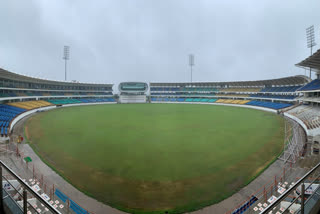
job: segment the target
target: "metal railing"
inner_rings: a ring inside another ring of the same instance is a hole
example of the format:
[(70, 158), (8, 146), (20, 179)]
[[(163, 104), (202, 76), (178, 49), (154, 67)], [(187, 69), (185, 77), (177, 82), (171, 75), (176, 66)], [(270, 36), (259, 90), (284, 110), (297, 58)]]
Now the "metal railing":
[[(304, 212), (305, 202), (305, 190), (309, 188), (315, 181), (317, 181), (320, 176), (320, 173), (312, 178), (313, 178), (312, 182), (306, 187), (305, 186), (305, 181), (310, 178), (310, 176), (314, 174), (319, 168), (320, 170), (320, 163), (317, 164), (317, 165), (308, 172), (294, 184), (294, 185), (289, 188), (272, 203), (263, 210), (260, 214), (266, 214), (273, 210), (275, 207), (279, 205), (279, 203), (283, 201), (291, 194), (301, 185), (301, 194), (289, 203), (292, 203), (282, 211), (283, 213), (289, 209), (295, 202), (299, 202), (300, 201), (301, 208), (300, 209), (300, 213), (302, 214), (306, 213)], [(314, 191), (314, 193), (308, 198), (311, 198), (313, 194), (315, 194), (318, 189)]]
[[(23, 190), (22, 196), (23, 202), (22, 208), (24, 214), (27, 214), (28, 210), (28, 206), (32, 207), (28, 202), (28, 198), (27, 196), (29, 192), (34, 198), (35, 198), (45, 207), (52, 213), (55, 214), (61, 214), (60, 212), (56, 210), (53, 206), (44, 199), (26, 183), (14, 172), (4, 163), (0, 160), (0, 207), (0, 211), (3, 211), (4, 207), (3, 198), (3, 192), (4, 188), (3, 187), (3, 183), (4, 181), (9, 183), (9, 181), (3, 174), (3, 169), (11, 176), (18, 181), (21, 186)], [(34, 208), (36, 214), (40, 212), (35, 209)], [(17, 193), (20, 194), (18, 190), (14, 188)]]

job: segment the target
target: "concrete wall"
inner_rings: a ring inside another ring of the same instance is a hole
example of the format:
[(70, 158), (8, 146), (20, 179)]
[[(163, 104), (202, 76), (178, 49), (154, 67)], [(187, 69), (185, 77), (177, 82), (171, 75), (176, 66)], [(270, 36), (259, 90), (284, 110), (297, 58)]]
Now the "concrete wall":
[[(151, 102), (154, 103), (165, 103), (186, 104), (196, 104), (211, 105), (230, 106), (246, 108), (261, 110), (274, 113), (277, 113), (277, 110), (262, 107), (246, 105), (233, 104), (217, 103), (208, 103), (188, 102)], [(23, 118), (38, 111), (47, 111), (56, 108), (56, 106), (48, 106), (50, 107), (45, 107), (31, 110), (23, 113), (19, 115), (15, 118), (12, 121), (10, 125), (10, 131), (11, 131), (16, 123)], [(312, 132), (312, 130), (308, 130), (305, 124), (298, 118), (290, 114), (286, 113), (283, 115), (294, 120), (300, 124), (305, 131), (308, 137), (309, 136), (314, 136), (317, 134)], [(85, 103), (71, 104), (60, 106), (63, 107), (81, 106), (90, 105), (113, 104), (117, 104), (114, 102), (112, 103)]]
[(298, 118), (286, 112), (283, 114), (287, 117), (292, 119), (301, 125), (301, 126), (305, 131), (308, 137), (309, 136), (313, 136), (312, 130), (308, 130), (308, 129), (304, 123)]
[(146, 95), (120, 95), (119, 100), (120, 103), (146, 103), (147, 99), (146, 100)]
[[(19, 121), (25, 117), (32, 114), (37, 112), (40, 111), (46, 111), (57, 108), (56, 106), (47, 106), (49, 107), (44, 107), (31, 110), (25, 112), (19, 115), (12, 120), (9, 127), (10, 132), (18, 121)], [(108, 104), (117, 104), (114, 102), (104, 103), (98, 102), (100, 103), (82, 103), (72, 104), (62, 105), (61, 107), (57, 107), (60, 108), (76, 106), (95, 105)]]
[(246, 108), (256, 109), (270, 112), (275, 113), (278, 111), (273, 109), (261, 107), (256, 106), (244, 105), (234, 104), (218, 103), (210, 103), (188, 102), (153, 102), (152, 100), (152, 103), (171, 103), (178, 104), (176, 103), (183, 104), (195, 104), (212, 105), (217, 105), (228, 106), (232, 106)]

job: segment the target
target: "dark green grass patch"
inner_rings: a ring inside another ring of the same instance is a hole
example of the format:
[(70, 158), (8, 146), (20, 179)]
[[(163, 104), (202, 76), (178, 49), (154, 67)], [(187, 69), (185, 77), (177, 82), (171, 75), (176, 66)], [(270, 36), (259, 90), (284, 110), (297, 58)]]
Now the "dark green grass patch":
[(274, 114), (256, 110), (232, 107), (205, 105), (171, 104), (130, 104), (126, 105), (103, 105), (62, 108), (38, 114), (28, 120), (25, 128), (31, 144), (36, 151), (47, 163), (76, 187), (99, 200), (114, 207), (132, 212), (171, 211), (181, 212), (198, 208), (221, 201), (248, 183), (270, 163), (281, 151), (283, 144), (283, 122), (282, 118)]

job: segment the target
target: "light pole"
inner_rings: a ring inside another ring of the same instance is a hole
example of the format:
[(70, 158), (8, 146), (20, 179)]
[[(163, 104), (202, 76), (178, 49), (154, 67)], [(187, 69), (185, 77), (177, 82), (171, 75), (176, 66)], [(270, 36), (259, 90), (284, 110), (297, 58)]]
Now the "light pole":
[(194, 65), (194, 55), (193, 54), (189, 54), (189, 63), (191, 74), (191, 84), (192, 82), (193, 77), (192, 74), (192, 68)]
[(63, 53), (63, 58), (65, 61), (65, 82), (67, 79), (67, 60), (69, 60), (70, 56), (70, 47), (68, 46), (64, 46)]
[[(316, 45), (315, 40), (314, 30), (314, 26), (313, 25), (311, 26), (306, 29), (307, 41), (307, 47), (310, 48), (311, 55), (310, 56), (312, 55), (312, 48)], [(311, 66), (310, 68), (310, 72), (309, 76), (311, 80)]]

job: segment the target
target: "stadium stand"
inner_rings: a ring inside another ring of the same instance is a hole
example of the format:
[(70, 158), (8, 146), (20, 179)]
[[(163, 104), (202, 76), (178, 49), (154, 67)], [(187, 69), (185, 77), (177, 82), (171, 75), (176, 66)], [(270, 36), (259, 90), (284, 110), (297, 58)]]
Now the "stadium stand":
[(29, 110), (37, 108), (44, 107), (52, 105), (52, 104), (46, 101), (26, 101), (22, 102), (15, 102), (9, 103), (7, 104), (13, 106), (24, 109)]
[(216, 96), (223, 97), (250, 97), (250, 95), (248, 94), (238, 94), (230, 93), (226, 94), (222, 93), (224, 94), (220, 93), (222, 94), (216, 94)]
[(303, 93), (303, 96), (298, 97), (297, 99), (301, 105), (296, 107), (286, 112), (300, 119), (304, 123), (308, 130), (311, 137), (316, 137), (314, 136), (320, 135), (320, 50), (319, 50), (309, 57), (297, 64), (296, 65), (300, 67), (307, 68), (309, 71), (310, 67), (316, 74), (317, 78), (313, 80), (304, 86), (296, 90)]
[(76, 99), (51, 99), (47, 101), (55, 105), (61, 105), (70, 104), (74, 104), (81, 103), (81, 101)]
[(315, 129), (320, 127), (320, 107), (318, 107), (307, 105), (302, 105), (288, 111), (288, 113), (299, 118), (307, 127), (309, 129)]
[(10, 124), (13, 119), (18, 115), (23, 112), (38, 108), (51, 106), (56, 105), (64, 105), (73, 104), (90, 103), (111, 102), (115, 102), (115, 98), (88, 98), (86, 99), (52, 99), (45, 101), (46, 100), (31, 101), (13, 102), (5, 104), (7, 105), (1, 104), (0, 105), (0, 130), (1, 136), (8, 136), (9, 132), (10, 132), (9, 127)]
[(316, 79), (312, 81), (306, 85), (299, 89), (299, 91), (307, 91), (316, 90), (320, 89), (320, 79)]
[(276, 110), (289, 107), (293, 105), (297, 98), (301, 97), (301, 93), (297, 91), (310, 81), (306, 76), (293, 76), (284, 78), (269, 80), (234, 82), (211, 82), (183, 83), (150, 83), (150, 88), (151, 102), (190, 102), (213, 103), (236, 104), (244, 104), (274, 109)]
[(261, 90), (261, 88), (223, 88), (218, 91), (222, 92), (260, 92)]
[(0, 104), (0, 129), (1, 136), (8, 136), (12, 120), (17, 116), (23, 112), (45, 107), (87, 103), (116, 102), (116, 101), (113, 97), (113, 84), (97, 84), (89, 83), (67, 82), (55, 81), (35, 78), (13, 73), (0, 68)]
[[(186, 102), (200, 102), (196, 99), (203, 99), (202, 102), (209, 102), (210, 99), (239, 99), (240, 98), (247, 100), (252, 100), (285, 102), (292, 103), (302, 95), (298, 90), (311, 80), (304, 76), (293, 76), (289, 77), (269, 80), (234, 82), (208, 82), (186, 83), (150, 83), (150, 88), (151, 102), (167, 102), (167, 100), (156, 99), (159, 98), (184, 98)], [(225, 103), (231, 103), (236, 104), (236, 101), (222, 101)], [(218, 103), (223, 102), (219, 100)]]
[(7, 136), (9, 132), (9, 126), (12, 119), (21, 113), (25, 111), (25, 109), (20, 108), (8, 105), (6, 105), (0, 104), (0, 132), (2, 137), (5, 136)]
[(19, 100), (24, 99), (47, 97), (63, 97), (67, 98), (70, 97), (74, 98), (91, 97), (109, 97), (113, 96), (112, 90), (113, 84), (98, 84), (88, 83), (68, 82), (64, 82), (48, 80), (36, 78), (28, 77), (23, 75), (17, 74), (1, 69), (0, 70), (0, 100), (10, 100), (14, 97)]
[(285, 93), (290, 92), (294, 92), (298, 90), (298, 89), (302, 87), (300, 86), (288, 86), (286, 87), (266, 87), (260, 90), (262, 91), (259, 92), (287, 92)]
[(121, 83), (120, 83), (118, 88), (120, 93), (119, 100), (120, 103), (146, 103), (147, 99), (146, 93), (148, 89), (148, 85), (147, 83), (139, 82), (123, 82)]
[(234, 214), (241, 214), (243, 213), (248, 209), (257, 201), (258, 201), (258, 198), (257, 197), (253, 195), (253, 197), (252, 195), (249, 201), (248, 201), (239, 208), (233, 212), (231, 213)]
[[(320, 49), (308, 57), (295, 65), (310, 70), (310, 78), (311, 76), (311, 71), (316, 72), (316, 79), (303, 86), (296, 90), (299, 92), (303, 92), (303, 96), (296, 97), (297, 103), (293, 108), (289, 108), (284, 114), (286, 116), (291, 118), (300, 124), (304, 128), (307, 136), (305, 147), (311, 147), (309, 155), (319, 156), (319, 142), (318, 138), (320, 135), (320, 98)], [(318, 159), (313, 164), (314, 168), (300, 178), (298, 182), (294, 183), (279, 197), (269, 206), (264, 209), (260, 212), (262, 214), (275, 213), (275, 210), (278, 213), (319, 213), (319, 192), (320, 188), (312, 186), (306, 188), (306, 190), (311, 189), (313, 193), (308, 193), (300, 194), (300, 200), (287, 200), (289, 195), (299, 191), (305, 183), (312, 181), (313, 184), (319, 185), (317, 181), (320, 177), (319, 172), (320, 165)], [(300, 155), (304, 157), (306, 152), (304, 150)], [(280, 204), (280, 209), (278, 212), (277, 210)]]
[(279, 99), (283, 99), (292, 100), (296, 98), (298, 96), (294, 95), (278, 95), (262, 94), (252, 94), (254, 95), (250, 95), (250, 97), (261, 98)]
[(293, 105), (294, 104), (284, 103), (267, 102), (265, 101), (258, 101), (252, 100), (254, 101), (247, 102), (246, 105), (251, 105), (256, 106), (269, 108), (279, 110), (277, 109), (281, 109), (289, 107)]
[(246, 100), (232, 99), (211, 99), (191, 98), (185, 98), (187, 99), (181, 98), (153, 98), (155, 97), (151, 98), (151, 102), (190, 102), (195, 103), (199, 102), (204, 103), (216, 103), (233, 104), (244, 105), (244, 104), (248, 105), (261, 107), (274, 109), (276, 110), (280, 109), (287, 108), (293, 105), (294, 104), (286, 103), (271, 102), (265, 101)]

